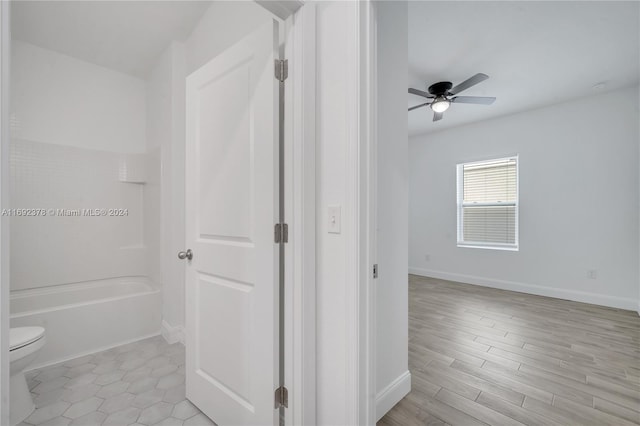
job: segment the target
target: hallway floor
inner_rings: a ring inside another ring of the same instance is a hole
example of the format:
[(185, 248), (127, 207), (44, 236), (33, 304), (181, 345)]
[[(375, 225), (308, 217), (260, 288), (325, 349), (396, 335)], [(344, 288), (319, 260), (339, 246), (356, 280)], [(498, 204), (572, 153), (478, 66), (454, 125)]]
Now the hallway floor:
[(185, 346), (178, 344), (168, 345), (161, 335), (41, 369), (28, 372), (26, 376), (37, 409), (19, 426), (67, 426), (84, 425), (88, 426), (113, 425), (209, 426), (214, 424), (185, 398)]
[(486, 425), (640, 425), (640, 318), (637, 313), (575, 302), (494, 289), (410, 275), (409, 281), (409, 366), (412, 376), (412, 391), (381, 420), (377, 425)]

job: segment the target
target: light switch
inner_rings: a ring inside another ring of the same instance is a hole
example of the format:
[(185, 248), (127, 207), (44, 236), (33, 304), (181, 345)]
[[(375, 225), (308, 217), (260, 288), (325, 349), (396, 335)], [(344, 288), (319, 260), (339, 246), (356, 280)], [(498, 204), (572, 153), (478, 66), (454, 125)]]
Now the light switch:
[(337, 234), (341, 233), (341, 206), (337, 205), (329, 205), (328, 208), (328, 232)]

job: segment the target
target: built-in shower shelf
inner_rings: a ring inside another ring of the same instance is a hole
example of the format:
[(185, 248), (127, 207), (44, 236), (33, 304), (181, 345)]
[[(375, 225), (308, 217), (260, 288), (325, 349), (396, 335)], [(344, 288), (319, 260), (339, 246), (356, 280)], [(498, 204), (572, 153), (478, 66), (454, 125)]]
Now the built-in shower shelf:
[(148, 180), (147, 172), (149, 157), (145, 154), (126, 154), (121, 157), (119, 163), (119, 174), (118, 172), (119, 181), (124, 183), (141, 184), (145, 184)]
[(138, 184), (143, 185), (147, 183), (146, 181), (142, 180), (131, 180), (120, 178), (119, 181), (123, 183)]

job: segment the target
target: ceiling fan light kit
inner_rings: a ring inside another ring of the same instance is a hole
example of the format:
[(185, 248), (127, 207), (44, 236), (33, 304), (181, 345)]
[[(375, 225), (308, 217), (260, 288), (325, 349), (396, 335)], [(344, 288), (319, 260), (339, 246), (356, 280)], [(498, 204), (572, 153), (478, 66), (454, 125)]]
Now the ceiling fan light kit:
[(479, 73), (454, 87), (451, 82), (440, 82), (433, 84), (429, 87), (427, 92), (417, 89), (411, 88), (408, 89), (408, 93), (434, 100), (409, 108), (409, 112), (427, 105), (434, 111), (433, 121), (437, 121), (443, 118), (443, 113), (450, 107), (451, 103), (462, 103), (486, 105), (492, 104), (496, 98), (494, 97), (454, 96), (459, 93), (489, 78), (486, 74)]
[(449, 108), (450, 104), (450, 101), (443, 97), (439, 97), (441, 98), (436, 98), (433, 103), (432, 102), (430, 106), (433, 111), (437, 113), (441, 113), (445, 111)]

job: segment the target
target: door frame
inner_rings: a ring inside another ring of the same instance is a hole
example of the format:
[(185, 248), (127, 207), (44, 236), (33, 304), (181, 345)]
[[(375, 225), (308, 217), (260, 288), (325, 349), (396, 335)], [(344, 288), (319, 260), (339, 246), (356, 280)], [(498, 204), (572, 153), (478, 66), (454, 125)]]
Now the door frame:
[(285, 249), (285, 385), (289, 390), (290, 405), (284, 419), (288, 425), (316, 425), (316, 252), (316, 136), (315, 129), (316, 107), (315, 101), (316, 85), (316, 4), (306, 2), (285, 23), (285, 57), (289, 65), (289, 77), (285, 90), (285, 152), (284, 156), (285, 180), (284, 190), (285, 202), (285, 221), (289, 224), (290, 237)]
[(359, 122), (362, 134), (359, 140), (360, 152), (359, 166), (356, 171), (359, 175), (358, 188), (360, 196), (360, 207), (357, 219), (362, 233), (359, 240), (358, 251), (360, 255), (359, 266), (363, 276), (358, 285), (358, 304), (363, 313), (358, 320), (358, 337), (362, 342), (359, 348), (359, 357), (361, 364), (361, 378), (359, 382), (361, 390), (359, 404), (363, 423), (373, 425), (377, 423), (376, 404), (377, 399), (376, 328), (376, 277), (372, 268), (378, 263), (377, 250), (377, 236), (378, 232), (377, 217), (377, 112), (377, 20), (375, 2), (368, 0), (358, 5), (358, 43), (360, 62), (357, 77), (360, 81), (359, 104)]
[[(285, 56), (289, 61), (290, 82), (286, 90), (285, 131), (285, 176), (292, 176), (285, 183), (285, 208), (291, 236), (286, 248), (286, 306), (285, 355), (286, 359), (285, 382), (290, 390), (290, 407), (287, 413), (287, 424), (316, 425), (318, 416), (316, 395), (318, 382), (330, 379), (317, 376), (316, 365), (317, 344), (316, 249), (318, 214), (316, 177), (319, 170), (316, 155), (320, 138), (316, 131), (317, 57), (317, 3), (305, 2), (287, 22), (287, 37)], [(356, 284), (346, 290), (345, 327), (350, 338), (345, 348), (344, 358), (348, 373), (346, 394), (347, 402), (346, 425), (376, 425), (376, 369), (375, 350), (376, 296), (372, 268), (376, 260), (377, 129), (376, 124), (377, 99), (376, 50), (376, 23), (375, 6), (372, 0), (355, 1), (346, 43), (353, 52), (349, 62), (341, 64), (352, 89), (345, 98), (349, 123), (346, 152), (349, 167), (344, 181), (349, 196), (343, 212), (343, 225), (354, 227), (346, 242), (346, 252), (351, 261), (344, 272), (349, 281)]]
[[(9, 208), (9, 148), (10, 126), (9, 92), (10, 50), (10, 1), (0, 1), (0, 136), (1, 140), (0, 149), (0, 210)], [(4, 425), (9, 424), (9, 293), (9, 216), (2, 216), (0, 220), (0, 424)]]
[(289, 228), (289, 237), (285, 249), (284, 339), (285, 357), (284, 385), (289, 391), (289, 406), (285, 411), (285, 425), (316, 425), (316, 256), (315, 252), (316, 236), (316, 138), (315, 127), (316, 107), (315, 103), (316, 87), (316, 5), (312, 2), (296, 0), (269, 1), (254, 0), (283, 21), (284, 33), (284, 54), (282, 58), (288, 61), (288, 78), (285, 83), (284, 144), (284, 168), (285, 180), (283, 189), (285, 222)]
[(284, 385), (289, 391), (289, 406), (285, 412), (285, 425), (315, 425), (317, 421), (316, 400), (316, 127), (316, 6), (314, 2), (298, 0), (253, 0), (282, 20), (284, 25), (284, 59), (288, 61), (288, 78), (285, 84), (284, 143), (284, 169), (285, 179), (283, 191), (285, 223), (289, 225), (289, 238), (285, 248), (285, 300), (284, 353), (285, 358)]
[(377, 80), (376, 54), (377, 48), (376, 9), (374, 0), (363, 0), (356, 3), (355, 20), (353, 31), (356, 52), (351, 76), (355, 90), (349, 108), (356, 126), (353, 130), (356, 134), (350, 138), (350, 149), (353, 153), (352, 168), (346, 175), (355, 203), (350, 219), (357, 230), (354, 241), (350, 242), (347, 248), (353, 252), (356, 262), (347, 273), (356, 283), (348, 300), (347, 309), (352, 309), (353, 315), (349, 319), (354, 341), (353, 347), (346, 347), (356, 374), (352, 382), (358, 387), (347, 393), (355, 395), (354, 410), (351, 414), (352, 424), (376, 425), (376, 411), (376, 283), (373, 268), (377, 261)]

